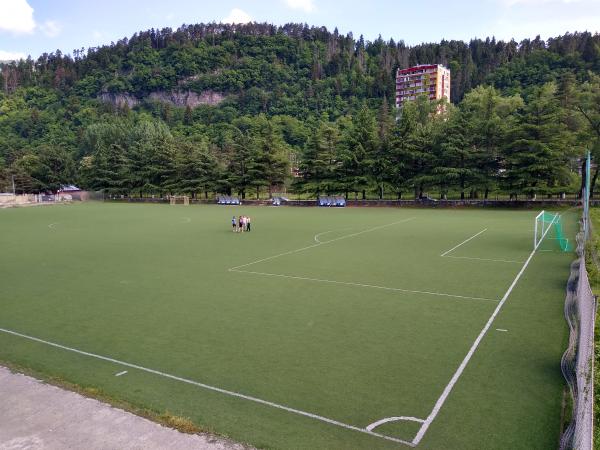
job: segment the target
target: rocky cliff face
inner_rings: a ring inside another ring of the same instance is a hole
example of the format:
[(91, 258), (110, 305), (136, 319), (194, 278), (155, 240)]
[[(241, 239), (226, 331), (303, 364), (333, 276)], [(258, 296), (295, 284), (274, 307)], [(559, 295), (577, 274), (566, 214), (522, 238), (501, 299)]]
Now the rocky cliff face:
[(137, 106), (140, 102), (140, 100), (129, 94), (125, 93), (121, 93), (117, 94), (113, 93), (103, 92), (98, 97), (102, 102), (110, 103), (116, 107), (122, 107), (126, 105), (130, 108)]
[[(171, 104), (180, 107), (189, 107), (194, 108), (203, 104), (215, 106), (222, 102), (226, 98), (222, 93), (211, 91), (206, 91), (199, 93), (188, 90), (186, 91), (159, 91), (150, 93), (147, 99)], [(117, 107), (121, 107), (126, 104), (130, 109), (140, 104), (143, 101), (126, 93), (117, 94), (105, 92), (99, 95), (99, 99), (105, 102), (110, 103)]]
[(224, 94), (212, 91), (205, 91), (199, 94), (189, 90), (187, 91), (174, 91), (168, 92), (162, 91), (154, 92), (149, 95), (150, 99), (172, 104), (176, 106), (194, 108), (200, 105), (205, 104), (215, 106), (222, 102), (225, 98)]

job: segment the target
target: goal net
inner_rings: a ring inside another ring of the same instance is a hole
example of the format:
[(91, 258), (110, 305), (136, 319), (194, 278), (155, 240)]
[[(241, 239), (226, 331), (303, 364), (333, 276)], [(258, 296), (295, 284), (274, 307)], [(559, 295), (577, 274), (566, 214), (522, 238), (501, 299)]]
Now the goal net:
[(544, 238), (556, 241), (562, 251), (569, 251), (570, 249), (569, 241), (564, 235), (562, 227), (561, 216), (557, 213), (550, 213), (542, 210), (535, 218), (534, 239), (534, 248), (537, 249), (540, 245)]

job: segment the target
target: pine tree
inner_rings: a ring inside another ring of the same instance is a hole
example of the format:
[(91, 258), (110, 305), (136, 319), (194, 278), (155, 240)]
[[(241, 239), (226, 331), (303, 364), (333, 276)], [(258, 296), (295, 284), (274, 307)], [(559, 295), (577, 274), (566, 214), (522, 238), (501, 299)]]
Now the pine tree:
[(316, 130), (314, 128), (305, 146), (302, 155), (300, 167), (302, 176), (300, 184), (303, 191), (312, 193), (318, 197), (323, 193), (330, 194), (336, 191), (335, 185), (336, 183), (335, 177), (338, 164), (337, 155), (337, 150), (339, 143), (339, 133), (335, 124), (323, 121)]
[(131, 132), (131, 165), (130, 169), (132, 185), (138, 189), (140, 196), (145, 192), (150, 193), (167, 191), (171, 193), (174, 185), (174, 179), (176, 171), (174, 141), (169, 129), (163, 122), (146, 120), (137, 124)]
[(576, 100), (572, 107), (583, 119), (587, 125), (582, 138), (584, 147), (587, 143), (588, 150), (592, 151), (593, 157), (596, 164), (592, 177), (591, 183), (590, 194), (593, 195), (595, 186), (600, 170), (600, 75), (590, 74), (590, 80), (584, 83), (579, 89)]
[(193, 121), (193, 113), (192, 109), (188, 104), (185, 109), (183, 123), (186, 125), (192, 125)]
[(390, 150), (392, 131), (394, 124), (394, 120), (392, 115), (389, 110), (389, 106), (385, 95), (378, 113), (377, 126), (378, 124), (377, 142), (377, 147), (374, 154), (372, 169), (372, 175), (378, 188), (379, 199), (383, 199), (385, 189), (385, 185), (389, 180), (390, 164)]
[(528, 102), (519, 115), (518, 124), (510, 131), (511, 138), (505, 148), (505, 158), (506, 170), (504, 181), (507, 189), (513, 192), (523, 192), (534, 198), (539, 193), (550, 193), (560, 192), (570, 181), (568, 161), (572, 154), (569, 144), (566, 126), (561, 121), (561, 112), (559, 104), (555, 96), (556, 88), (555, 83), (548, 83), (543, 86), (533, 90)]
[(230, 153), (228, 160), (227, 170), (228, 178), (228, 183), (230, 187), (236, 189), (242, 198), (245, 199), (246, 191), (250, 187), (252, 179), (249, 172), (252, 161), (252, 156), (255, 152), (254, 149), (255, 141), (251, 138), (249, 130), (242, 130), (238, 128), (233, 128), (233, 133), (228, 139), (227, 146)]
[(435, 183), (436, 179), (432, 171), (435, 166), (436, 154), (435, 149), (437, 130), (442, 119), (436, 115), (437, 105), (423, 97), (414, 102), (410, 102), (404, 105), (391, 142), (390, 158), (394, 173), (392, 179), (396, 189), (412, 187), (416, 199), (421, 198), (429, 185)]
[(369, 186), (372, 176), (372, 169), (377, 148), (377, 136), (375, 120), (373, 115), (366, 105), (363, 105), (356, 115), (352, 119), (352, 123), (350, 127), (346, 132), (344, 138), (342, 154), (342, 172), (346, 191), (362, 192), (362, 198), (366, 199), (366, 190)]
[(439, 153), (437, 162), (433, 172), (439, 186), (443, 197), (445, 197), (449, 188), (456, 187), (460, 192), (460, 198), (465, 199), (465, 190), (471, 187), (477, 177), (476, 156), (469, 140), (469, 125), (465, 116), (461, 111), (455, 111), (444, 127), (444, 132), (445, 138), (439, 147)]
[(523, 101), (520, 96), (503, 97), (492, 87), (478, 87), (466, 95), (459, 108), (465, 115), (468, 125), (468, 132), (473, 149), (472, 167), (475, 172), (471, 188), (471, 196), (476, 198), (479, 194), (479, 190), (484, 190), (484, 197), (487, 198), (490, 191), (498, 186), (500, 174), (503, 167), (503, 147), (506, 142), (510, 129), (514, 127), (516, 111), (523, 106)]

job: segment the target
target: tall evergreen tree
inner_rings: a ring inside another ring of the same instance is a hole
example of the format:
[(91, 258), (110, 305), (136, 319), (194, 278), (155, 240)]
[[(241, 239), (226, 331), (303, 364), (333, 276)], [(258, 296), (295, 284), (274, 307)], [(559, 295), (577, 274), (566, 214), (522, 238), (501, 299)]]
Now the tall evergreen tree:
[(190, 194), (194, 199), (198, 192), (203, 192), (205, 198), (208, 198), (208, 192), (215, 190), (217, 177), (217, 161), (211, 153), (205, 141), (191, 143), (186, 141), (181, 141), (176, 144), (177, 149), (176, 158), (176, 175), (172, 189), (173, 191)]
[(582, 116), (587, 126), (582, 141), (582, 145), (592, 152), (596, 165), (592, 176), (590, 194), (593, 195), (597, 179), (600, 172), (600, 75), (596, 74), (590, 74), (590, 80), (586, 82), (581, 86), (577, 95), (577, 100), (570, 106)]
[(372, 169), (377, 148), (377, 135), (375, 119), (371, 111), (364, 104), (353, 119), (351, 125), (345, 134), (343, 142), (342, 159), (342, 172), (346, 191), (351, 191), (357, 193), (362, 191), (362, 199), (366, 198), (366, 190), (369, 186), (371, 180)]
[(328, 194), (334, 193), (336, 182), (335, 178), (338, 170), (338, 157), (337, 152), (339, 144), (339, 132), (335, 124), (324, 121), (322, 121), (318, 128), (314, 129), (305, 145), (301, 158), (300, 169), (302, 178), (299, 183), (303, 191), (311, 193), (318, 197), (323, 193)]
[(569, 144), (566, 126), (560, 120), (561, 113), (558, 101), (555, 96), (556, 88), (555, 83), (548, 83), (541, 87), (534, 89), (528, 102), (519, 114), (519, 121), (511, 131), (511, 138), (505, 148), (505, 159), (506, 169), (504, 180), (508, 190), (514, 193), (521, 192), (533, 197), (540, 193), (545, 193), (549, 194), (563, 191), (570, 181), (569, 172), (569, 159), (573, 154)]
[(475, 171), (470, 195), (476, 198), (479, 194), (479, 190), (483, 190), (486, 199), (490, 191), (498, 186), (500, 174), (503, 167), (503, 147), (508, 137), (509, 132), (514, 126), (517, 109), (523, 106), (523, 101), (520, 96), (503, 97), (492, 87), (478, 87), (469, 93), (460, 105), (468, 123), (468, 131), (473, 148), (472, 166)]
[(469, 124), (465, 115), (459, 110), (453, 112), (449, 120), (444, 126), (443, 132), (445, 137), (443, 141), (438, 147), (439, 151), (436, 166), (433, 170), (434, 176), (437, 180), (442, 196), (446, 197), (447, 193), (450, 188), (458, 188), (461, 200), (465, 198), (465, 190), (471, 188), (478, 178), (479, 173), (477, 165), (477, 156), (471, 143), (469, 137)]

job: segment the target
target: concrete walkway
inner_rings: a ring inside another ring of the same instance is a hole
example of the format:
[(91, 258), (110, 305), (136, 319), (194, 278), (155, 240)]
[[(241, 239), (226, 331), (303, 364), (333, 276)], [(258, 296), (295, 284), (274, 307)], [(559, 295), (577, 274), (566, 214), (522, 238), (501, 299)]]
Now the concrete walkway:
[(4, 367), (0, 367), (0, 450), (30, 450), (87, 449), (92, 450), (177, 449), (236, 450), (247, 450), (248, 447), (209, 435), (191, 435), (182, 433), (90, 398), (46, 384), (28, 376), (13, 373)]

